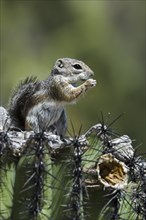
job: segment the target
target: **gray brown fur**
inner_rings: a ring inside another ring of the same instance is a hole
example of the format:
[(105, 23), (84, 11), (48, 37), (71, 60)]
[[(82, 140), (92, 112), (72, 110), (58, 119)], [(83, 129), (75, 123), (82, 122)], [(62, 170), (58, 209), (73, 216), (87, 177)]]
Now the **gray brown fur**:
[[(8, 110), (14, 126), (23, 130), (33, 130), (36, 132), (41, 132), (44, 130), (55, 132), (59, 135), (64, 136), (67, 127), (66, 120), (66, 116), (64, 108), (64, 104), (69, 104), (74, 102), (80, 97), (85, 94), (88, 89), (96, 85), (96, 81), (88, 78), (93, 77), (93, 72), (86, 64), (81, 61), (75, 59), (67, 58), (62, 58), (57, 60), (50, 75), (47, 80), (39, 81), (34, 77), (28, 78), (18, 86), (14, 92), (10, 101)], [(80, 81), (86, 81), (79, 86), (75, 85)]]

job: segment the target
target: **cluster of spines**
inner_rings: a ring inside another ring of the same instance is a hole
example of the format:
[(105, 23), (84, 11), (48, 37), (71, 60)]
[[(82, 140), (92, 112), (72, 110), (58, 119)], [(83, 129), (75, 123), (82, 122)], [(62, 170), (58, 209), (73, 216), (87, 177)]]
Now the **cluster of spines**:
[[(37, 219), (38, 214), (44, 215), (48, 220), (50, 218), (42, 212), (42, 206), (44, 199), (45, 201), (44, 194), (45, 186), (44, 182), (47, 177), (47, 175), (49, 175), (48, 171), (46, 169), (47, 163), (45, 160), (45, 153), (50, 154), (49, 149), (45, 146), (47, 146), (47, 143), (43, 132), (38, 134), (35, 134), (28, 139), (27, 145), (29, 149), (27, 153), (26, 151), (26, 156), (30, 156), (30, 154), (33, 158), (33, 163), (31, 160), (30, 164), (28, 160), (28, 162), (25, 166), (27, 175), (28, 175), (27, 179), (23, 186), (23, 188), (20, 193), (32, 191), (31, 196), (24, 200), (28, 200), (26, 205), (25, 202), (27, 202), (22, 200), (20, 201), (23, 208), (23, 210), (20, 214), (20, 218), (23, 219), (25, 212), (29, 212), (29, 218), (32, 219)], [(50, 175), (52, 179), (52, 175), (50, 174)], [(48, 209), (50, 208), (48, 205)], [(51, 186), (46, 186), (49, 187)]]
[(44, 173), (45, 169), (43, 160), (44, 156), (44, 149), (43, 138), (43, 134), (41, 138), (41, 136), (35, 138), (36, 144), (34, 147), (36, 148), (35, 151), (35, 158), (34, 171), (33, 171), (35, 175), (34, 176), (35, 188), (35, 192), (31, 199), (30, 208), (29, 206), (30, 214), (34, 216), (38, 214), (41, 210), (41, 199), (43, 192), (44, 178)]
[(74, 162), (73, 177), (73, 182), (71, 194), (71, 205), (70, 203), (72, 210), (72, 219), (80, 220), (82, 215), (84, 215), (83, 211), (84, 203), (84, 190), (85, 192), (84, 185), (83, 175), (82, 164), (82, 156), (83, 152), (82, 152), (80, 144), (78, 140), (78, 137), (76, 137), (74, 143), (73, 148), (74, 146), (74, 153), (73, 157)]
[[(134, 209), (139, 216), (142, 216), (143, 219), (146, 219), (146, 161), (140, 157), (135, 157), (135, 160), (134, 158), (131, 165), (130, 163), (130, 167), (133, 171), (132, 167), (134, 167), (135, 168), (133, 174), (135, 182), (137, 183), (137, 187), (135, 189), (133, 193), (133, 197), (132, 201), (134, 205), (133, 204)], [(131, 177), (132, 178), (133, 180), (133, 177)]]
[(75, 131), (72, 123), (72, 127), (74, 134), (73, 140), (72, 143), (73, 148), (72, 150), (70, 162), (70, 172), (69, 176), (71, 176), (72, 182), (69, 195), (68, 197), (69, 197), (68, 205), (64, 206), (66, 207), (66, 213), (67, 219), (74, 220), (79, 220), (86, 219), (87, 215), (85, 212), (85, 203), (86, 195), (87, 191), (86, 191), (84, 179), (83, 170), (82, 158), (84, 153), (84, 148), (85, 146), (82, 142), (82, 145), (79, 139), (81, 131), (81, 127), (77, 136), (75, 133)]

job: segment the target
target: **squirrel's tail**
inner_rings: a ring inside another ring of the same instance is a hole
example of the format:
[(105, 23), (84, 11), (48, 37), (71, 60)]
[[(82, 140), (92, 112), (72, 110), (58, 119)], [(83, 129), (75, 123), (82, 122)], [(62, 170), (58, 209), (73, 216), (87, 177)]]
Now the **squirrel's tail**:
[(34, 93), (36, 88), (37, 83), (38, 85), (37, 77), (31, 76), (32, 77), (27, 77), (25, 80), (20, 82), (20, 83), (13, 92), (11, 97), (9, 101), (8, 108), (8, 112), (10, 116), (12, 124), (12, 126), (13, 126), (22, 130), (25, 130), (25, 117), (27, 113), (29, 103), (30, 99)]

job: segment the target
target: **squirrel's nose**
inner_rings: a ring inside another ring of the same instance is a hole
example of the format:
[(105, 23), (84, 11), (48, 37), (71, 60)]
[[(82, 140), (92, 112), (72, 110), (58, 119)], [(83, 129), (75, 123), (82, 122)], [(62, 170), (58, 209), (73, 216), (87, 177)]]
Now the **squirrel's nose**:
[(94, 76), (94, 73), (91, 69), (90, 74), (90, 76)]

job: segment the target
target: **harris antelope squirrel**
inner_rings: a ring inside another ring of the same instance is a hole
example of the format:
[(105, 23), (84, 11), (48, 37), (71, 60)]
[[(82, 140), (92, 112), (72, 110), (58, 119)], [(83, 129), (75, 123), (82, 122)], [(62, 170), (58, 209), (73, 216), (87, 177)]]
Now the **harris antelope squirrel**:
[[(42, 81), (38, 81), (36, 77), (27, 78), (17, 87), (12, 96), (9, 103), (8, 111), (10, 115), (12, 122), (12, 126), (19, 128), (22, 130), (33, 130), (36, 132), (41, 132), (45, 130), (55, 132), (59, 135), (64, 136), (66, 131), (67, 123), (64, 107), (65, 104), (69, 104), (74, 102), (80, 97), (90, 88), (94, 87), (97, 81), (90, 78), (94, 75), (92, 70), (83, 62), (75, 59), (67, 58), (59, 58), (56, 62), (48, 79)], [(80, 81), (85, 81), (84, 83), (78, 86), (76, 85)]]

